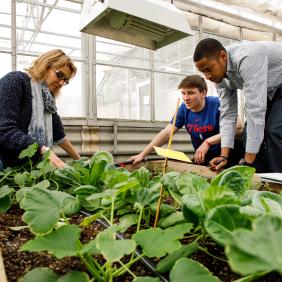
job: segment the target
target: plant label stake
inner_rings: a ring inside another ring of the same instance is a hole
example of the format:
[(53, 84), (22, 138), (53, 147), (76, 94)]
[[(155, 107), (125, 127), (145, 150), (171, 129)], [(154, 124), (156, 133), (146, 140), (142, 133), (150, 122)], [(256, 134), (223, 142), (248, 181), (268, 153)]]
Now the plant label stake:
[[(168, 150), (171, 150), (172, 141), (176, 119), (178, 111), (180, 100), (180, 98), (178, 98), (175, 112), (173, 120), (172, 128), (170, 134), (169, 140), (168, 143)], [(163, 190), (163, 185), (161, 185), (160, 194), (157, 207), (155, 220), (154, 223), (154, 228), (156, 228), (158, 221), (160, 210), (162, 200)], [(163, 175), (165, 174), (167, 169), (168, 157), (166, 156), (164, 161), (163, 170)]]

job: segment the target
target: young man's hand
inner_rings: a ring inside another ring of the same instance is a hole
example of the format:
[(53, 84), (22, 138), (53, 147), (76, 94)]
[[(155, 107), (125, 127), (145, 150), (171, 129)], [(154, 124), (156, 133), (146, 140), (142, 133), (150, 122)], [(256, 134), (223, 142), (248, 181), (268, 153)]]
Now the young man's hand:
[(203, 142), (198, 148), (195, 153), (194, 159), (195, 163), (200, 164), (204, 163), (206, 153), (207, 153), (210, 147), (206, 142)]
[(142, 153), (138, 153), (140, 154), (133, 156), (128, 159), (129, 161), (133, 161), (133, 165), (135, 165), (141, 162), (144, 158), (143, 154)]

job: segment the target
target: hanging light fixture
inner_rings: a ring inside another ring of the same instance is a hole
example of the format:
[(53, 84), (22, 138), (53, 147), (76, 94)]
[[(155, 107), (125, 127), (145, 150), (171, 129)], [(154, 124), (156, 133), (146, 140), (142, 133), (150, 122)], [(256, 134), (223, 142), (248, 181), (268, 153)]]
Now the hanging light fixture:
[(170, 3), (162, 0), (85, 0), (83, 5), (81, 17), (81, 31), (90, 34), (115, 40), (155, 50), (172, 43), (189, 35), (192, 35), (192, 31), (186, 18), (183, 12)]

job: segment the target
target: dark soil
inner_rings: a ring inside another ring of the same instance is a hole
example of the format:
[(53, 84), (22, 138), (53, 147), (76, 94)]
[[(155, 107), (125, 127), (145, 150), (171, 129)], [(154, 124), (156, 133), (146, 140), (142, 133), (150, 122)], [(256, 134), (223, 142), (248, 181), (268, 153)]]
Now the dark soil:
[[(21, 218), (23, 211), (16, 206), (14, 206), (4, 214), (0, 214), (0, 251), (1, 249), (4, 262), (6, 274), (9, 282), (15, 282), (27, 272), (37, 267), (48, 267), (54, 271), (60, 276), (72, 271), (86, 271), (86, 269), (77, 257), (68, 257), (59, 260), (46, 252), (39, 252), (35, 253), (21, 252), (19, 249), (24, 243), (34, 237), (32, 233), (30, 233), (28, 228), (17, 231), (13, 231), (8, 227), (23, 226), (27, 225), (21, 220)], [(95, 224), (83, 229), (81, 235), (81, 242), (86, 243), (95, 238), (97, 233), (104, 228), (96, 222)], [(136, 275), (140, 276), (153, 275), (142, 264), (137, 263), (130, 268)], [(127, 282), (132, 281), (132, 277), (129, 273), (115, 279), (115, 282)], [(71, 218), (70, 223), (75, 224), (79, 224), (85, 216), (77, 215)], [(98, 260), (102, 262), (104, 261), (102, 257), (97, 257)]]
[[(7, 276), (9, 282), (15, 282), (27, 272), (36, 267), (48, 267), (53, 270), (59, 275), (63, 275), (70, 271), (87, 271), (78, 258), (73, 257), (69, 257), (59, 260), (45, 252), (34, 253), (20, 252), (19, 249), (22, 244), (34, 237), (27, 228), (17, 231), (13, 231), (8, 227), (17, 226), (25, 226), (24, 222), (20, 221), (23, 211), (14, 205), (6, 214), (0, 214), (0, 247), (4, 261)], [(229, 282), (241, 278), (230, 270), (229, 265), (225, 262), (212, 257), (202, 252), (198, 252), (190, 257), (203, 264), (218, 277), (223, 281)], [(104, 228), (98, 223), (96, 223), (82, 230), (81, 241), (85, 243), (95, 238), (96, 234)], [(210, 240), (207, 240), (203, 245), (210, 253), (217, 257), (224, 258), (224, 249), (220, 247)], [(153, 276), (153, 274), (144, 267), (144, 265), (138, 262), (130, 268), (138, 276)], [(272, 273), (255, 281), (264, 282), (282, 282), (282, 277), (276, 273)], [(127, 274), (116, 279), (115, 282), (128, 282), (133, 280), (131, 274)], [(77, 215), (71, 218), (70, 222), (74, 224), (79, 224), (85, 216)], [(131, 228), (126, 236), (128, 238), (130, 233), (134, 232), (134, 228)], [(97, 259), (103, 262), (103, 257), (97, 257)]]

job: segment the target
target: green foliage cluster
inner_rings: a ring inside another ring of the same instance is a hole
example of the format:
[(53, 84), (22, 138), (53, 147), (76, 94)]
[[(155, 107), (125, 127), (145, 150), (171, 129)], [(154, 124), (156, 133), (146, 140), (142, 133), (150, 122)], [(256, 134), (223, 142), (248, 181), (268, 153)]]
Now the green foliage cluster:
[[(169, 172), (164, 175), (153, 176), (146, 168), (142, 167), (132, 172), (122, 168), (115, 167), (112, 155), (107, 152), (96, 152), (90, 160), (84, 159), (72, 162), (62, 169), (55, 169), (49, 165), (47, 155), (39, 164), (33, 164), (30, 159), (36, 151), (35, 145), (22, 152), (21, 156), (29, 159), (28, 163), (21, 168), (7, 169), (0, 173), (0, 213), (6, 212), (16, 201), (24, 211), (23, 219), (35, 237), (22, 246), (22, 251), (47, 251), (58, 258), (77, 255), (86, 266), (88, 273), (73, 272), (58, 278), (55, 273), (48, 269), (35, 269), (25, 275), (21, 281), (55, 281), (110, 281), (126, 272), (131, 273), (135, 281), (161, 281), (157, 277), (136, 277), (129, 268), (144, 256), (159, 260), (155, 269), (161, 273), (169, 273), (170, 281), (220, 281), (207, 268), (187, 257), (196, 252), (204, 252), (211, 256), (202, 244), (208, 236), (225, 249), (227, 260), (233, 271), (243, 276), (239, 281), (251, 281), (274, 270), (282, 275), (282, 245), (280, 240), (282, 233), (282, 197), (271, 192), (252, 190), (253, 167), (236, 166), (224, 171), (209, 182), (205, 178), (189, 173)], [(96, 238), (84, 245), (80, 240), (81, 229), (99, 218), (108, 221), (109, 227), (98, 234)], [(174, 205), (161, 204), (159, 225), (155, 229), (148, 227), (155, 213), (161, 185), (165, 187), (166, 195), (174, 199)], [(92, 216), (85, 218), (80, 227), (69, 223), (68, 217), (79, 212), (82, 208), (92, 212)], [(117, 240), (116, 232), (125, 232), (131, 225), (136, 225), (136, 231), (129, 240)], [(102, 255), (106, 261), (103, 265), (99, 265), (96, 255)], [(141, 255), (135, 258), (134, 253), (137, 246), (141, 249)], [(184, 238), (189, 239), (190, 244), (184, 245), (180, 242)], [(129, 255), (130, 259), (124, 262), (123, 258)], [(113, 219), (118, 218), (117, 224)]]

